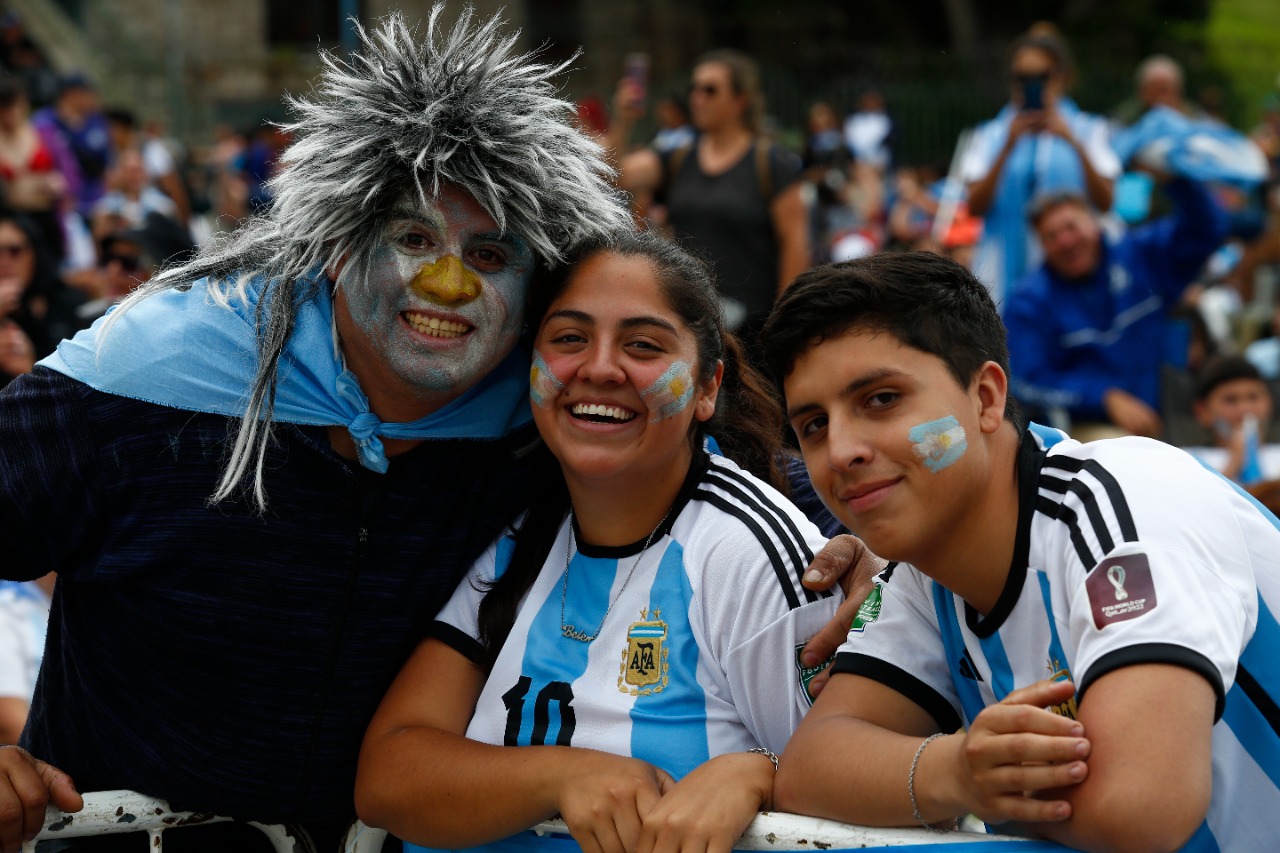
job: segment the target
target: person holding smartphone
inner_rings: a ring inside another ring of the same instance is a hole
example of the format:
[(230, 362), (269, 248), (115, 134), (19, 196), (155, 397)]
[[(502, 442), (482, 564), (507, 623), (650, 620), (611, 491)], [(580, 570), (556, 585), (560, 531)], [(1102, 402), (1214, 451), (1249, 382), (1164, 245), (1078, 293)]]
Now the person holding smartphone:
[(1121, 165), (1110, 145), (1108, 124), (1102, 117), (1081, 111), (1066, 94), (1072, 75), (1068, 49), (1053, 24), (1037, 23), (1014, 43), (1010, 56), (1011, 100), (994, 119), (978, 127), (961, 161), (961, 173), (967, 185), (969, 212), (985, 218), (984, 234), (975, 260), (975, 272), (991, 291), (998, 305), (1019, 279), (1039, 261), (1040, 251), (1026, 217), (1028, 202), (1046, 192), (1075, 190), (1085, 195), (1092, 206), (1101, 212), (1111, 208), (1114, 182)]

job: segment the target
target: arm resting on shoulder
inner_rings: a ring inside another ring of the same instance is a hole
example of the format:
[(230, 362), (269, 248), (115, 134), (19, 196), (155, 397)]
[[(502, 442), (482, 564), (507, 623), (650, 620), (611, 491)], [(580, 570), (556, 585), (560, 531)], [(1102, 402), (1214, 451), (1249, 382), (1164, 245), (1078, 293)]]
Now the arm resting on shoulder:
[[(806, 643), (801, 661), (807, 667), (816, 666), (832, 657), (846, 638), (850, 627), (862, 603), (873, 587), (875, 577), (885, 569), (887, 561), (870, 551), (860, 539), (850, 534), (842, 534), (832, 538), (816, 556), (803, 577), (803, 583), (808, 589), (821, 590), (830, 588), (839, 582), (845, 594), (845, 600), (838, 609), (835, 617)], [(829, 669), (815, 678), (809, 687), (814, 697), (824, 688), (829, 675)]]

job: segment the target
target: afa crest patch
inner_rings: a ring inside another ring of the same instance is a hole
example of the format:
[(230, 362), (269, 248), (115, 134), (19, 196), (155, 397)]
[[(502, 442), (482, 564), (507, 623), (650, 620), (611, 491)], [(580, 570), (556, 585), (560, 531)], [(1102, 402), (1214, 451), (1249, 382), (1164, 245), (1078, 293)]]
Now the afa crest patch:
[[(1069, 668), (1055, 659), (1051, 659), (1046, 665), (1050, 673), (1049, 679), (1053, 681), (1072, 681), (1072, 676)], [(1078, 707), (1075, 694), (1070, 699), (1058, 705), (1049, 707), (1046, 709), (1058, 715), (1077, 720)]]
[(641, 610), (641, 621), (632, 624), (628, 630), (627, 646), (622, 653), (620, 673), (617, 683), (619, 691), (635, 696), (645, 695), (660, 692), (666, 687), (669, 677), (668, 651), (664, 644), (667, 637), (667, 624), (660, 619), (660, 611)]

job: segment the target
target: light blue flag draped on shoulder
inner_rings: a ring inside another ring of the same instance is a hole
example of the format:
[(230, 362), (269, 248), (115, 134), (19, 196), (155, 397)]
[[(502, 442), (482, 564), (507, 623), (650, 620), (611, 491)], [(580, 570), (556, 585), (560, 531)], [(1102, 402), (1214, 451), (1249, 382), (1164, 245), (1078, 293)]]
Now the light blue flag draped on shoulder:
[(1168, 174), (1201, 182), (1223, 182), (1248, 188), (1263, 182), (1269, 173), (1265, 154), (1247, 136), (1227, 126), (1211, 120), (1190, 118), (1169, 107), (1154, 107), (1132, 126), (1117, 133), (1112, 140), (1114, 150), (1126, 167), (1146, 165)]
[[(238, 417), (244, 414), (257, 365), (255, 310), (263, 289), (261, 279), (250, 282), (245, 299), (232, 295), (229, 308), (216, 304), (206, 278), (188, 288), (167, 290), (148, 297), (120, 315), (106, 335), (101, 334), (107, 316), (63, 343), (39, 364), (79, 380), (99, 391), (184, 410)], [(409, 423), (384, 423), (373, 412), (354, 374), (344, 366), (333, 331), (332, 284), (320, 273), (307, 282), (318, 286), (319, 294), (300, 305), (293, 332), (280, 359), (273, 419), (280, 422), (318, 426), (345, 425), (356, 444), (362, 467), (384, 473), (388, 466), (381, 439), (497, 439), (530, 422), (528, 353), (518, 347), (476, 387), (429, 416)]]

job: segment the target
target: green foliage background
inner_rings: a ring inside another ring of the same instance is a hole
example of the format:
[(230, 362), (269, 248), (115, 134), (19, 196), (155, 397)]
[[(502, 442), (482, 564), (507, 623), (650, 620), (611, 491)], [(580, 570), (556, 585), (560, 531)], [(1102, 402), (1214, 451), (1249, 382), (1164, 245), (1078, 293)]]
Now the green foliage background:
[(1229, 116), (1237, 126), (1247, 129), (1260, 118), (1264, 98), (1280, 92), (1280, 3), (1275, 0), (1214, 0), (1205, 27), (1205, 41), (1209, 59), (1217, 73), (1221, 75), (1223, 86), (1229, 97)]

